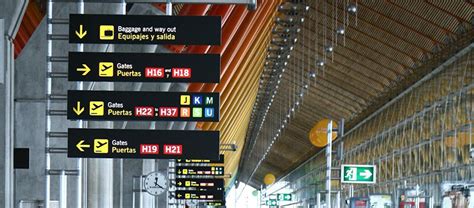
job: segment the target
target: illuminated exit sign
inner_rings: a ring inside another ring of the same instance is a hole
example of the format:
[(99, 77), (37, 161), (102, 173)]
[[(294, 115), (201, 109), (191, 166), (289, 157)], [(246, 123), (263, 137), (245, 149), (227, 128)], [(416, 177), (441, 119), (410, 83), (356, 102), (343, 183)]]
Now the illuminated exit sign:
[(142, 92), (120, 91), (78, 91), (70, 90), (68, 93), (68, 102), (67, 113), (68, 119), (77, 120), (75, 119), (92, 120), (133, 120), (156, 121), (219, 121), (219, 93), (198, 93), (176, 92)]
[(341, 182), (344, 183), (348, 183), (367, 184), (371, 184), (376, 183), (376, 166), (374, 165), (361, 165), (343, 164), (341, 167)]
[(69, 55), (68, 77), (69, 81), (88, 81), (129, 82), (179, 82), (192, 83), (196, 82), (201, 83), (219, 83), (220, 77), (220, 54), (171, 54), (149, 53), (107, 53), (85, 52), (70, 52)]
[(158, 130), (130, 130), (108, 129), (68, 129), (68, 157), (91, 158), (139, 158), (162, 159), (195, 158), (210, 159), (214, 160), (219, 158), (219, 132), (215, 131), (198, 131)]

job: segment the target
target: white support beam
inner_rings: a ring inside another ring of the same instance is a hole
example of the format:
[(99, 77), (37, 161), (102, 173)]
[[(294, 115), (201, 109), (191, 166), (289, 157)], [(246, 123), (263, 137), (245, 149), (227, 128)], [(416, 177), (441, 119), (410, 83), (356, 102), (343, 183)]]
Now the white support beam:
[[(0, 41), (0, 84), (4, 84), (5, 80), (6, 64), (6, 59), (7, 57), (5, 55), (6, 48), (5, 41), (8, 37), (3, 35), (1, 36)], [(0, 31), (2, 31), (2, 35), (5, 29), (4, 24), (4, 19), (0, 19)]]

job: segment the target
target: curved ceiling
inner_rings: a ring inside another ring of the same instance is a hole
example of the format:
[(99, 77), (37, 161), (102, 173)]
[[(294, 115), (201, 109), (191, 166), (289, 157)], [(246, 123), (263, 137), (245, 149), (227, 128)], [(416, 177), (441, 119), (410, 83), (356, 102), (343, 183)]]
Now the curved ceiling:
[[(288, 1), (300, 7), (307, 7), (308, 10), (300, 15), (305, 21), (297, 23), (300, 30), (295, 36), (297, 40), (292, 50), (280, 51), (275, 52), (274, 48), (282, 47), (279, 42), (288, 37), (278, 33), (273, 35), (274, 42), (268, 48), (269, 56), (281, 55), (280, 59), (268, 58), (262, 79), (262, 85), (251, 121), (244, 155), (239, 168), (239, 180), (256, 187), (262, 186), (264, 174), (273, 173), (279, 178), (319, 151), (308, 141), (308, 133), (316, 122), (324, 118), (330, 118), (335, 120), (346, 119), (346, 130), (351, 128), (430, 71), (456, 51), (473, 41), (474, 7), (472, 1), (346, 1), (326, 1)], [(298, 8), (294, 6), (282, 5), (278, 16), (282, 20), (289, 21), (287, 9)], [(283, 30), (295, 26), (287, 24), (277, 24), (272, 30)], [(347, 13), (349, 4), (358, 8), (356, 13)], [(336, 30), (344, 28), (344, 35), (337, 34)], [(324, 66), (319, 65), (318, 60), (324, 60)], [(333, 52), (327, 51), (329, 45), (333, 47)], [(291, 56), (283, 62), (287, 54)], [(279, 69), (282, 75), (279, 80)], [(310, 77), (315, 72), (315, 78)], [(303, 98), (298, 97), (302, 92)], [(276, 96), (272, 100), (273, 92)]]
[[(444, 1), (354, 1), (350, 0), (328, 1), (304, 1), (260, 0), (256, 11), (249, 11), (243, 6), (221, 5), (175, 5), (173, 13), (177, 15), (218, 15), (222, 17), (222, 46), (167, 46), (170, 50), (183, 53), (221, 53), (221, 84), (190, 84), (188, 91), (221, 92), (221, 121), (217, 123), (197, 123), (197, 128), (205, 130), (220, 130), (222, 144), (235, 144), (239, 147), (237, 152), (226, 152), (226, 172), (235, 175), (238, 165), (240, 180), (257, 187), (262, 184), (263, 176), (267, 173), (273, 173), (280, 177), (319, 150), (311, 146), (307, 138), (308, 130), (319, 120), (326, 117), (338, 120), (345, 117), (349, 129), (429, 71), (444, 58), (473, 40), (473, 2), (468, 0)], [(18, 55), (44, 16), (44, 12), (35, 0), (31, 0), (15, 40), (15, 54)], [(287, 57), (273, 57), (274, 52), (285, 46), (290, 56), (285, 67), (275, 66)], [(299, 32), (284, 28), (296, 26), (287, 19), (288, 15), (304, 17), (304, 21), (297, 24)], [(335, 51), (327, 54), (324, 67), (316, 66), (316, 60), (324, 60), (324, 49), (330, 43)], [(261, 129), (262, 112), (267, 108), (271, 94), (277, 92)], [(357, 13), (343, 18), (349, 2), (357, 5)], [(333, 31), (347, 23), (344, 36), (333, 36)], [(282, 124), (287, 124), (273, 145), (271, 139)], [(278, 88), (270, 83), (278, 81), (278, 73), (272, 73), (277, 67), (282, 75)], [(292, 12), (292, 5), (297, 5), (301, 8), (309, 7), (306, 12)], [(295, 34), (298, 41), (287, 40)], [(311, 78), (312, 71), (317, 73), (316, 79)], [(300, 92), (304, 92), (303, 99), (297, 98)], [(294, 45), (293, 50), (289, 50), (288, 42)], [(164, 9), (163, 5), (154, 5), (158, 8)], [(292, 114), (289, 119), (285, 119), (288, 113)], [(266, 153), (271, 143), (273, 148)]]
[[(251, 112), (258, 88), (258, 79), (262, 72), (266, 48), (268, 44), (274, 17), (281, 0), (259, 0), (257, 10), (249, 11), (245, 5), (217, 5), (195, 4), (183, 5), (179, 4), (173, 5), (173, 15), (200, 16), (205, 15), (222, 17), (222, 46), (196, 46), (170, 45), (166, 48), (177, 53), (212, 53), (221, 55), (221, 84), (193, 84), (189, 85), (188, 91), (212, 92), (220, 92), (221, 96), (220, 123), (197, 123), (197, 128), (204, 130), (220, 130), (221, 144), (236, 144), (238, 148), (236, 152), (225, 151), (225, 171), (234, 177), (239, 163), (240, 156), (245, 140), (245, 135), (247, 130)], [(44, 16), (45, 12), (39, 5), (44, 4), (45, 0), (38, 1), (30, 0), (28, 7), (15, 40), (16, 51), (18, 55)], [(166, 7), (162, 4), (154, 4), (155, 7), (164, 11)], [(131, 9), (129, 4), (127, 8)]]

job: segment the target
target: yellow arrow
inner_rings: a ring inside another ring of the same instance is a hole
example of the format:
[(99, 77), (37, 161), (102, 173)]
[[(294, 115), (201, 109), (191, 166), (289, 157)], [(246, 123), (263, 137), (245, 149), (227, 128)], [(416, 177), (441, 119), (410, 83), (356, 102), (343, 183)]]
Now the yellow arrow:
[(182, 184), (182, 182), (178, 182), (178, 185), (181, 186)]
[(178, 170), (178, 174), (181, 174), (181, 170)]
[(77, 143), (76, 147), (77, 147), (79, 151), (84, 152), (84, 149), (82, 148), (90, 148), (90, 145), (88, 144), (84, 144), (84, 140), (82, 140), (78, 143)]
[(82, 114), (83, 110), (84, 112), (84, 107), (81, 107), (79, 100), (77, 103), (77, 107), (73, 107), (73, 111), (78, 115)]
[(81, 39), (87, 34), (87, 31), (83, 31), (83, 25), (81, 24), (79, 28), (79, 32), (76, 30), (75, 32), (77, 36)]
[(79, 72), (83, 72), (82, 75), (84, 76), (88, 74), (91, 70), (86, 64), (82, 64), (83, 68), (77, 68), (76, 70)]

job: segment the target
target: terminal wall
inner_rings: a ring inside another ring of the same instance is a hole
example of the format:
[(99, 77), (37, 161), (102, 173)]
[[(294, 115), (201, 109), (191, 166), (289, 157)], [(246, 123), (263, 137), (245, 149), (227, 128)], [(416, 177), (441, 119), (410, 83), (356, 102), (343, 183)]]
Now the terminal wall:
[[(471, 51), (459, 58), (453, 63), (445, 67), (436, 75), (411, 91), (387, 108), (343, 138), (343, 145), (344, 159), (333, 161), (333, 167), (338, 167), (342, 164), (373, 164), (377, 166), (377, 183), (373, 185), (354, 185), (355, 196), (366, 196), (372, 193), (385, 193), (392, 194), (396, 198), (397, 190), (405, 185), (412, 186), (419, 185), (435, 198), (435, 204), (441, 204), (440, 183), (444, 181), (474, 181), (474, 167), (469, 150), (474, 142), (472, 127), (474, 106), (474, 53), (471, 47)], [(293, 190), (297, 199), (308, 204), (315, 204), (316, 193), (325, 190), (325, 158), (324, 153), (320, 153), (295, 170), (268, 189), (267, 193), (276, 193), (284, 189)], [(332, 185), (333, 190), (341, 190), (339, 180), (333, 180)], [(347, 194), (348, 185), (344, 185), (342, 193), (344, 198)], [(333, 178), (339, 178), (339, 171), (333, 171)]]

